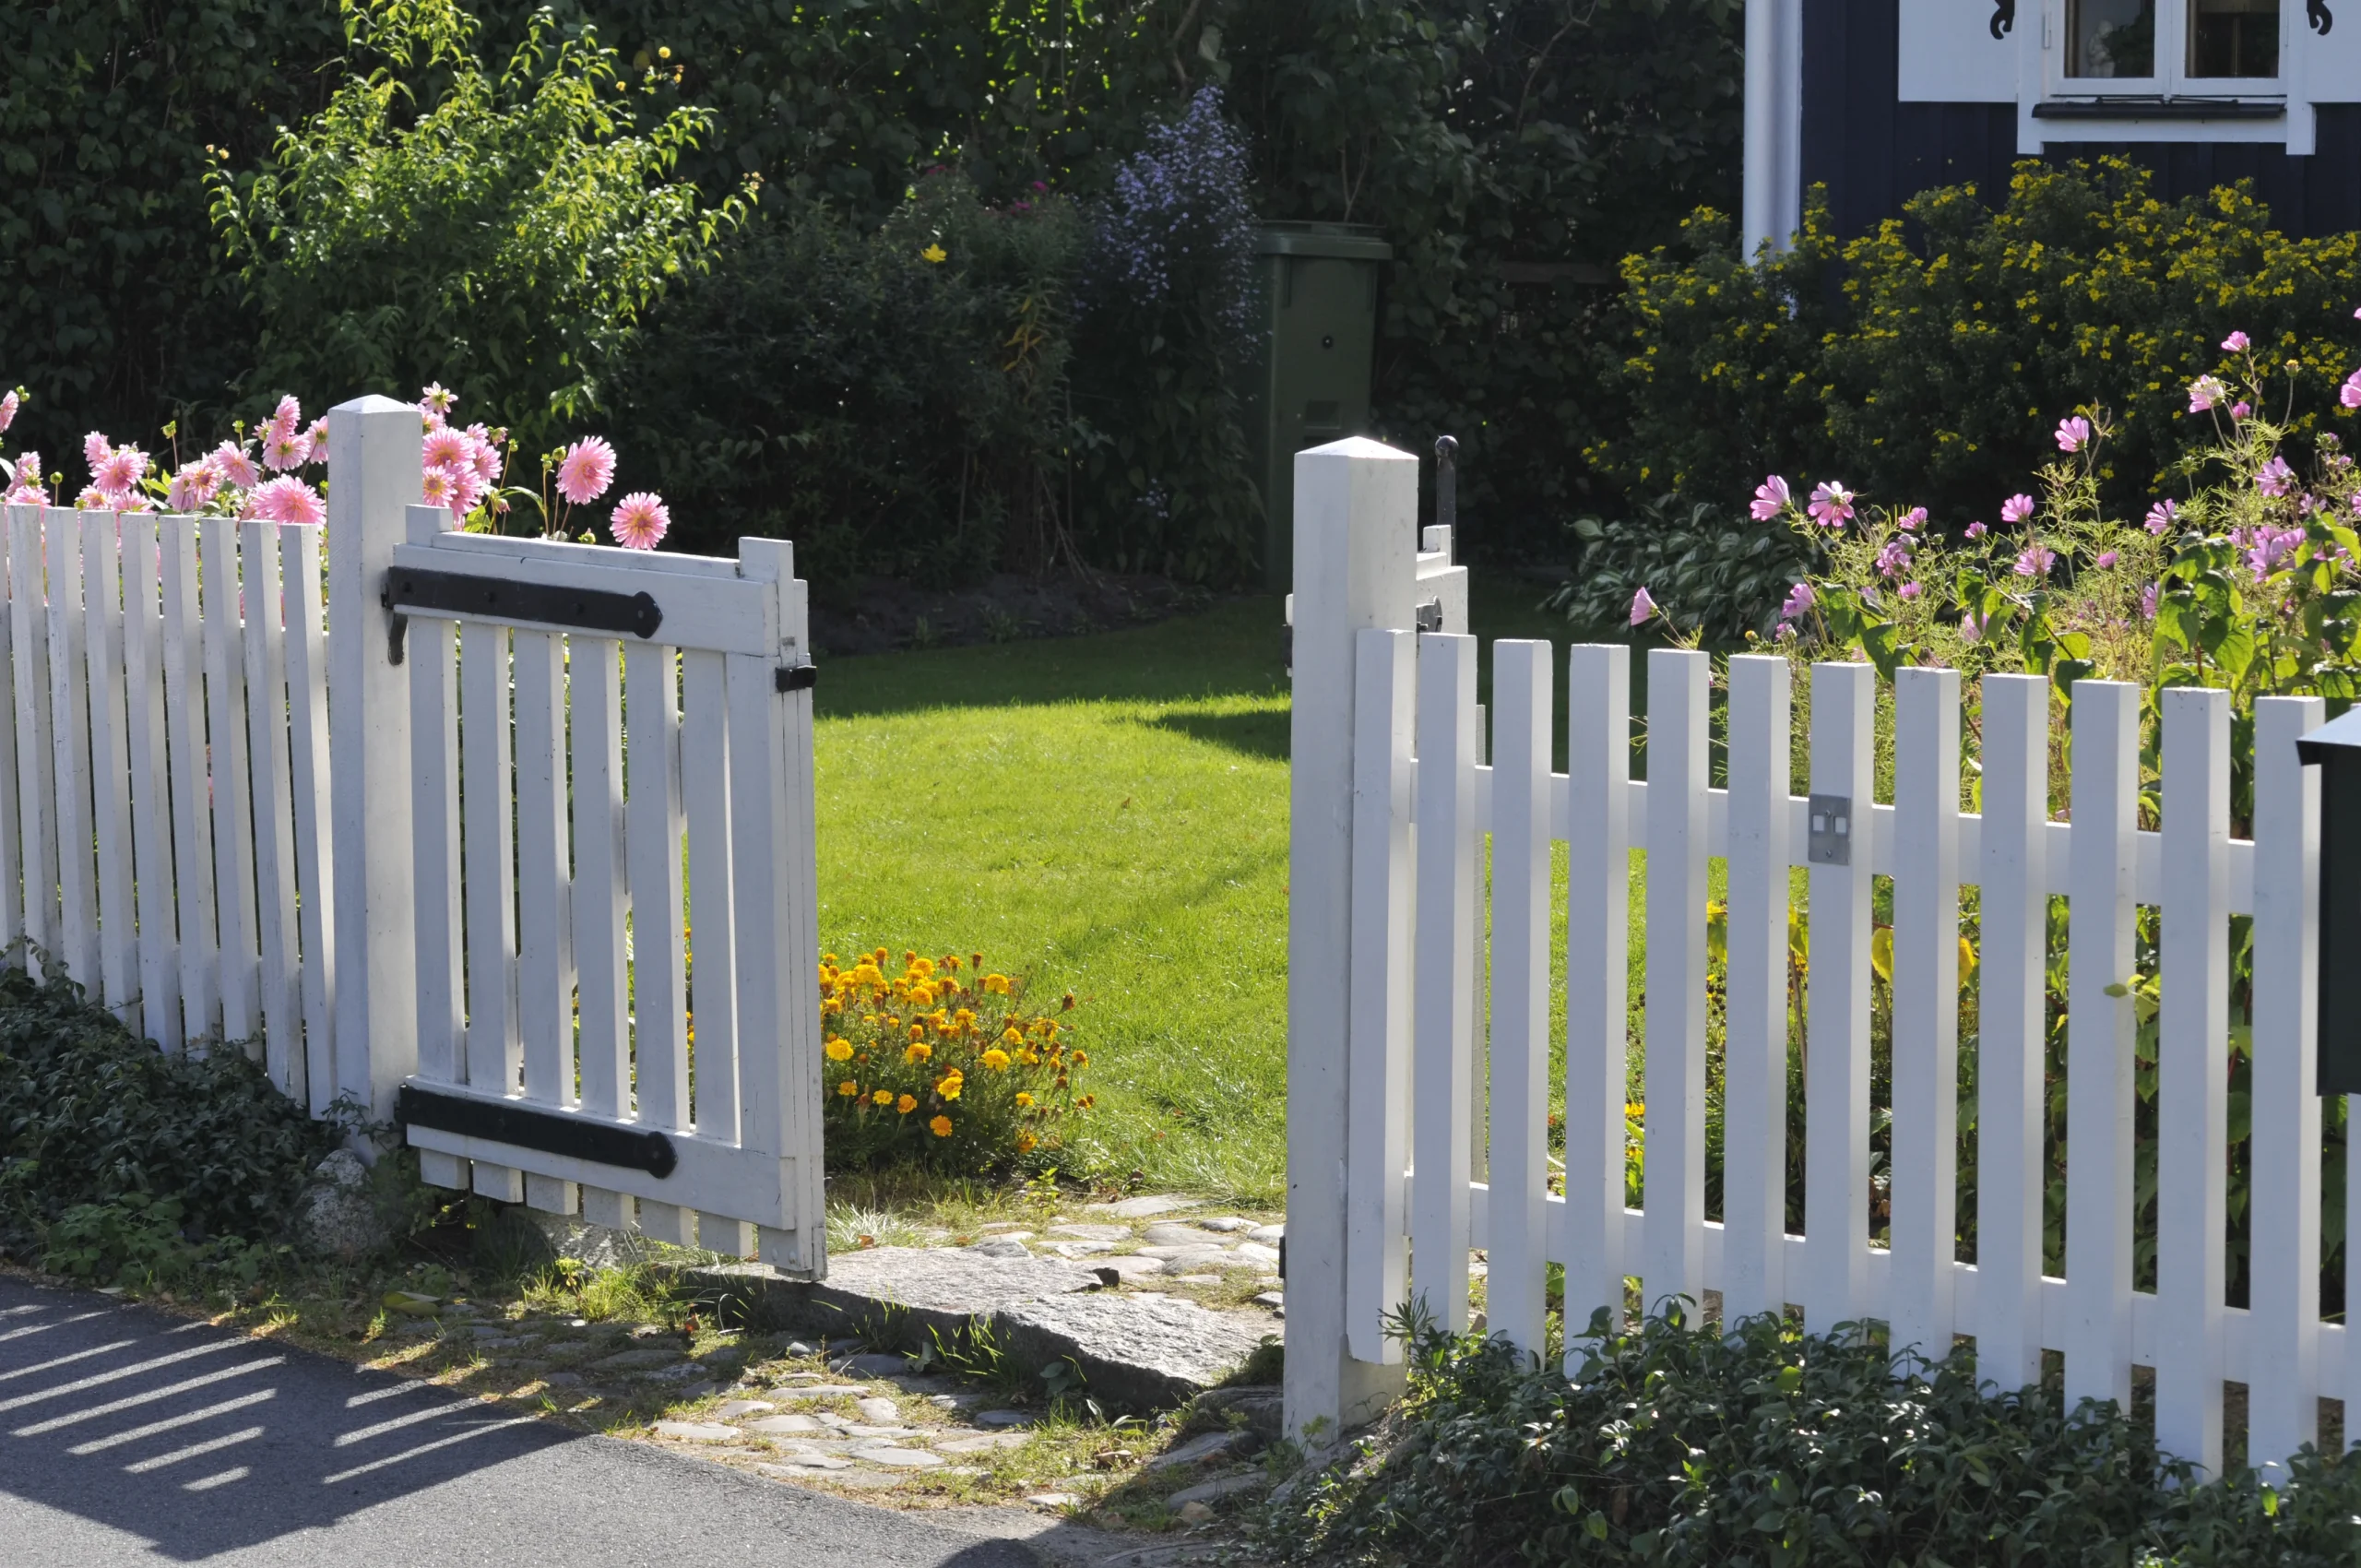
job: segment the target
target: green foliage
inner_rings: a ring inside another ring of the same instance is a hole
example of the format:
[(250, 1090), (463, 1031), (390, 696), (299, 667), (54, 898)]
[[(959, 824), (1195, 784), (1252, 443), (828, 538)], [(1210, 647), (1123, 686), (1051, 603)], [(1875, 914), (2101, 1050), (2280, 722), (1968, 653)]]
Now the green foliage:
[(496, 75), (478, 59), (474, 19), (446, 0), (346, 0), (353, 40), (385, 61), (365, 75), (348, 74), (324, 110), (279, 137), (271, 164), (259, 171), (221, 170), (210, 177), (214, 220), (262, 324), (248, 390), (266, 397), (291, 386), (331, 389), (334, 397), (440, 382), (515, 431), (528, 448), (545, 446), (605, 401), (607, 384), (642, 314), (682, 269), (698, 265), (718, 224), (739, 210), (733, 200), (709, 206), (671, 171), (710, 116), (680, 107), (636, 132), (603, 95), (631, 87), (590, 29), (565, 34), (542, 12)]
[[(2349, 315), (2357, 281), (2355, 234), (2293, 241), (2272, 229), (2268, 211), (2244, 184), (2167, 203), (2153, 196), (2146, 172), (2108, 158), (2093, 164), (2020, 164), (1997, 211), (1964, 185), (1925, 191), (1876, 232), (1840, 246), (1817, 198), (1791, 251), (1742, 259), (1727, 219), (1708, 210), (1690, 220), (1679, 244), (1628, 259), (1621, 325), (1631, 347), (1613, 388), (1630, 406), (1629, 431), (1601, 439), (1586, 455), (1617, 481), (1732, 505), (1772, 470), (1840, 478), (1870, 500), (1929, 506), (1938, 524), (1997, 520), (1997, 506), (2047, 456), (2053, 423), (2081, 409), (2110, 415), (2116, 437), (2094, 480), (2117, 511), (2142, 509), (2213, 434), (2170, 394), (2224, 364), (2217, 344), (2233, 327), (2248, 331), (2264, 365), (2293, 362), (2307, 392), (2331, 388), (2350, 368)], [(2308, 412), (2289, 431), (2300, 451), (2325, 427)]]
[(1544, 602), (1580, 629), (1619, 636), (1627, 626), (1634, 593), (1643, 587), (1672, 623), (1716, 647), (1742, 645), (1749, 633), (1770, 634), (1782, 599), (1813, 563), (1811, 543), (1783, 526), (1752, 523), (1702, 501), (1681, 507), (1676, 495), (1667, 494), (1641, 504), (1632, 517), (1607, 521), (1585, 516), (1569, 525), (1574, 549), (1569, 577)]
[(36, 982), (22, 967), (0, 969), (0, 1241), (16, 1250), (40, 1244), (57, 1252), (72, 1270), (104, 1278), (125, 1266), (160, 1268), (177, 1254), (160, 1238), (185, 1232), (192, 1241), (233, 1237), (259, 1244), (280, 1241), (310, 1170), (346, 1137), (350, 1118), (315, 1121), (270, 1084), (261, 1066), (233, 1049), (167, 1054), (83, 998), (80, 988), (57, 976)]

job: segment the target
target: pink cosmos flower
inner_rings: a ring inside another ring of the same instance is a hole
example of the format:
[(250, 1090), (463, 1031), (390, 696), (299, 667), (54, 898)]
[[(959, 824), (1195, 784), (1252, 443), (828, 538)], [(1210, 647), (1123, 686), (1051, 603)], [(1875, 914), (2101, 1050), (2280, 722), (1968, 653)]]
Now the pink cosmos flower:
[(2160, 588), (2159, 584), (2152, 582), (2143, 591), (2141, 600), (2141, 612), (2144, 619), (2154, 620)]
[(2118, 552), (2112, 549), (2100, 553), (2094, 561), (2094, 565), (2096, 569), (2103, 570), (2113, 567), (2118, 560)]
[(2207, 411), (2228, 399), (2229, 396), (2226, 386), (2216, 376), (2204, 375), (2198, 378), (2189, 386), (2189, 411), (2192, 413)]
[(2000, 513), (2004, 523), (2011, 524), (2020, 523), (2032, 517), (2035, 509), (2035, 503), (2029, 494), (2020, 493), (2009, 498), (2001, 505)]
[(1988, 530), (1987, 525), (1979, 520), (1969, 523), (1964, 531), (1966, 537), (1972, 539), (1983, 537)]
[(102, 433), (92, 431), (84, 436), (83, 452), (87, 466), (95, 471), (113, 451), (113, 444)]
[(147, 455), (135, 446), (125, 446), (110, 454), (93, 471), (93, 483), (97, 489), (109, 496), (121, 497), (131, 492), (148, 473), (151, 466)]
[(423, 438), (421, 455), (423, 468), (430, 469), (441, 467), (472, 466), (471, 442), (466, 433), (450, 427), (446, 424), (427, 432)]
[(1923, 506), (1916, 506), (1905, 512), (1897, 524), (1903, 530), (1914, 532), (1923, 528), (1929, 518), (1928, 509)]
[(1791, 491), (1783, 477), (1774, 474), (1767, 477), (1763, 483), (1757, 488), (1750, 510), (1751, 517), (1758, 521), (1769, 520), (1778, 516), (1791, 504)]
[(0, 398), (0, 433), (5, 433), (12, 423), (20, 405), (20, 397), (17, 391), (11, 390)]
[(2282, 457), (2275, 456), (2256, 474), (2256, 486), (2265, 496), (2284, 497), (2295, 484), (2294, 471)]
[[(669, 511), (658, 494), (642, 492), (625, 495), (613, 513), (611, 529), (616, 542), (623, 548), (654, 551), (669, 530), (671, 521)], [(1647, 598), (1643, 588), (1635, 602), (1635, 615), (1639, 602)]]
[(1880, 575), (1890, 579), (1907, 569), (1911, 562), (1910, 541), (1904, 539), (1895, 539), (1887, 543), (1880, 552), (1875, 561), (1875, 566)]
[(1961, 633), (1963, 639), (1970, 643), (1979, 642), (1987, 632), (1990, 616), (1971, 611), (1964, 613), (1961, 622)]
[(258, 486), (249, 499), (249, 516), (276, 522), (318, 527), (325, 522), (325, 505), (319, 493), (303, 481), (292, 476), (281, 476)]
[(1899, 597), (1905, 600), (1913, 600), (1920, 596), (1922, 588), (1919, 583), (1914, 581), (1903, 584), (1899, 590)]
[(2169, 497), (2153, 504), (2146, 515), (2145, 527), (2152, 535), (2161, 537), (2172, 527), (2177, 518), (2177, 503)]
[(2059, 450), (2070, 454), (2079, 452), (2088, 446), (2092, 438), (2092, 427), (2088, 420), (2080, 416), (2073, 416), (2060, 422), (2055, 433), (2055, 438)]
[(2036, 544), (2029, 546), (2021, 552), (2014, 564), (2015, 575), (2027, 577), (2046, 577), (2055, 562), (2055, 552), (2045, 546)]
[(261, 471), (240, 445), (224, 441), (207, 459), (228, 487), (242, 490), (252, 490), (261, 482)]
[(2236, 353), (2247, 352), (2250, 345), (2248, 335), (2242, 330), (2234, 330), (2222, 342), (2220, 346), (2224, 350)]
[(1816, 593), (1809, 581), (1797, 581), (1781, 606), (1780, 618), (1783, 622), (1798, 618), (1809, 611), (1816, 602)]
[(2347, 409), (2361, 408), (2361, 369), (2356, 369), (2340, 387), (2339, 399), (2342, 406)]
[(2251, 415), (2251, 406), (2243, 399), (2233, 404), (2229, 411), (2234, 421), (2244, 421)]
[(1808, 510), (1812, 518), (1824, 528), (1840, 529), (1854, 516), (1854, 495), (1836, 481), (1826, 481), (1814, 488)]
[(614, 449), (603, 438), (593, 436), (575, 442), (567, 451), (558, 469), (557, 489), (571, 505), (586, 505), (599, 498), (611, 483), (615, 464)]

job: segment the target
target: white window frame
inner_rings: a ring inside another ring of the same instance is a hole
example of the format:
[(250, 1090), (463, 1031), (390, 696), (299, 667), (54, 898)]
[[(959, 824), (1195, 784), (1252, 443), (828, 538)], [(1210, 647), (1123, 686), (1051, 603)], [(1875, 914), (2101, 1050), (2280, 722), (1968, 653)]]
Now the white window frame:
[(2047, 0), (2043, 20), (2055, 30), (2054, 46), (2046, 49), (2048, 97), (2054, 101), (2102, 101), (2116, 98), (2189, 100), (2257, 105), (2284, 105), (2286, 98), (2285, 68), (2292, 53), (2288, 27), (2291, 11), (2301, 19), (2304, 0), (2279, 0), (2281, 75), (2269, 77), (2194, 77), (2188, 73), (2190, 16), (2198, 0), (2155, 0), (2157, 74), (2144, 78), (2071, 77), (2065, 75), (2070, 53), (2066, 24), (2077, 0)]
[[(2065, 77), (2068, 0), (2017, 0), (2019, 149), (2023, 155), (2088, 142), (2253, 142), (2283, 145), (2288, 155), (2310, 156), (2316, 145), (2316, 120), (2306, 87), (2309, 41), (2305, 0), (2280, 0), (2280, 74), (2276, 78), (2190, 77), (2186, 70), (2189, 0), (2158, 0), (2159, 76), (2136, 79)], [(2119, 101), (2120, 115), (2100, 112)], [(2220, 114), (2206, 114), (2207, 106), (2220, 106)]]

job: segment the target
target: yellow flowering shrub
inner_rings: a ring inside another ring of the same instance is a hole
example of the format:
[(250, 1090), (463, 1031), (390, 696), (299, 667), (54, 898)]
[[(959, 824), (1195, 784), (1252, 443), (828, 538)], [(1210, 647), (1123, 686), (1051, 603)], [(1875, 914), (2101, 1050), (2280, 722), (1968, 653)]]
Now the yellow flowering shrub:
[(1075, 999), (1068, 993), (1052, 1009), (1028, 1011), (1022, 979), (987, 970), (981, 954), (930, 958), (907, 951), (896, 967), (883, 947), (848, 960), (824, 954), (820, 967), (827, 1093), (825, 1099), (826, 1162), (832, 1170), (861, 1170), (901, 1160), (973, 1175), (1056, 1166), (1073, 1122), (1091, 1108), (1096, 1098), (1075, 1087), (1089, 1055), (1074, 1043), (1070, 1024)]

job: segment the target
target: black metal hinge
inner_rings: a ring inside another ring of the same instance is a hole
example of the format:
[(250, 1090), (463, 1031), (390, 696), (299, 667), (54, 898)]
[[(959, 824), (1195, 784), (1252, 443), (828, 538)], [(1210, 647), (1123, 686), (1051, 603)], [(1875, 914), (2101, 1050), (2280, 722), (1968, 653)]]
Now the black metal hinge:
[(540, 624), (652, 638), (662, 624), (664, 612), (651, 594), (527, 583), (466, 573), (395, 566), (387, 575), (381, 602), (393, 614), (391, 662), (401, 663), (405, 612), (423, 613), (464, 613), (494, 620)]
[(775, 690), (781, 694), (813, 690), (816, 686), (817, 671), (815, 665), (806, 664), (798, 666), (777, 668), (775, 671)]
[(531, 1107), (514, 1101), (492, 1102), (471, 1097), (447, 1094), (409, 1084), (400, 1088), (395, 1111), (397, 1123), (579, 1159), (592, 1164), (642, 1170), (661, 1180), (677, 1168), (678, 1157), (670, 1139), (662, 1132), (643, 1130)]

